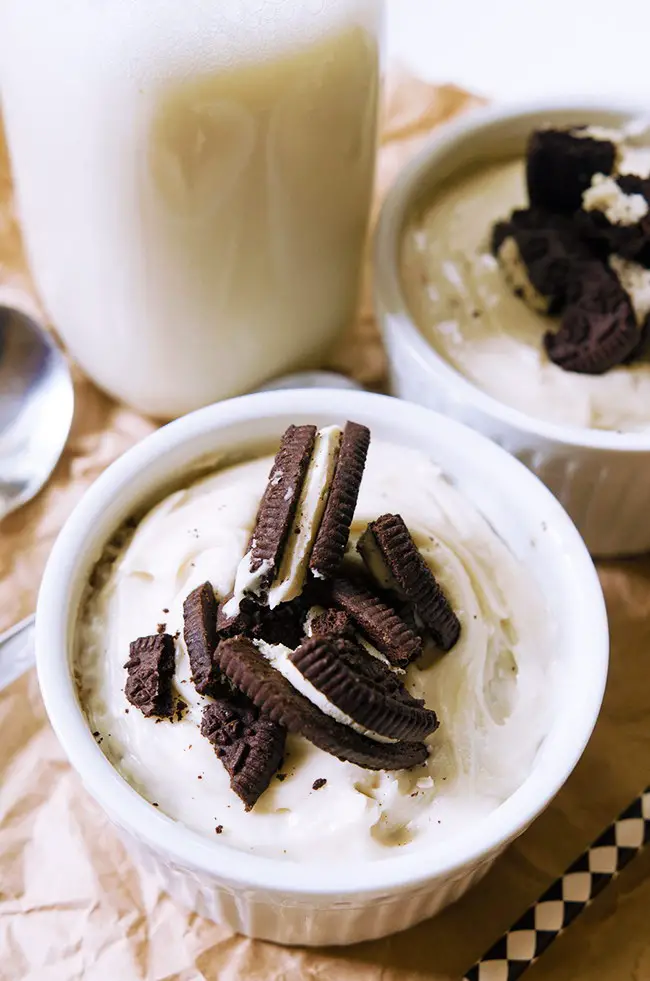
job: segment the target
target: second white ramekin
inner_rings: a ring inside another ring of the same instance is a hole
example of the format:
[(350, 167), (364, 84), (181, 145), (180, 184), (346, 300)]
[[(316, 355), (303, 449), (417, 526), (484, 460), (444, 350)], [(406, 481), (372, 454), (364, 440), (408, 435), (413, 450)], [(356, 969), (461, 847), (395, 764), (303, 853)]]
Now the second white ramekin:
[(433, 349), (411, 319), (400, 284), (399, 255), (403, 231), (414, 204), (461, 168), (480, 161), (522, 154), (530, 131), (544, 124), (566, 125), (582, 123), (615, 126), (647, 114), (647, 107), (602, 100), (579, 102), (564, 100), (477, 110), (444, 127), (401, 173), (385, 200), (377, 231), (375, 258), (375, 304), (389, 356), (393, 394), (455, 417), (486, 435), (523, 461), (553, 491), (573, 519), (593, 555), (601, 557), (642, 553), (650, 549), (650, 509), (647, 505), (647, 488), (650, 484), (650, 433), (618, 433), (563, 426), (537, 419), (497, 401), (461, 375)]
[[(36, 641), (39, 678), (47, 712), (66, 753), (92, 795), (117, 826), (137, 860), (151, 868), (170, 893), (193, 910), (247, 935), (288, 944), (349, 944), (403, 930), (455, 900), (487, 871), (496, 857), (552, 799), (572, 771), (590, 735), (600, 707), (607, 673), (608, 635), (603, 599), (594, 567), (577, 532), (557, 501), (521, 464), (484, 437), (455, 422), (410, 403), (365, 393), (304, 390), (261, 394), (221, 403), (183, 418), (149, 436), (109, 468), (87, 493), (62, 531), (48, 562), (38, 603)], [(300, 864), (245, 854), (191, 831), (152, 808), (117, 772), (94, 740), (77, 697), (74, 673), (75, 630), (82, 592), (103, 549), (122, 523), (224, 453), (241, 455), (275, 442), (290, 423), (328, 425), (352, 419), (371, 427), (374, 437), (417, 449), (432, 457), (481, 511), (543, 591), (556, 629), (552, 653), (562, 667), (554, 722), (523, 785), (507, 801), (468, 830), (435, 846), (370, 862)]]

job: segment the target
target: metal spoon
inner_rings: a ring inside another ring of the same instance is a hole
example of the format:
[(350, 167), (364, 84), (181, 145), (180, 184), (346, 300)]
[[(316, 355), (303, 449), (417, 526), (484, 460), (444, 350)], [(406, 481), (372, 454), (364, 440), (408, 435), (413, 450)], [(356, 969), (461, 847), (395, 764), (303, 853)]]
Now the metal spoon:
[[(63, 449), (72, 417), (72, 387), (67, 366), (58, 351), (31, 320), (16, 312), (0, 307), (0, 518), (29, 500), (47, 480)], [(30, 616), (0, 636), (0, 691), (34, 664), (33, 635), (34, 617)], [(361, 388), (358, 384), (345, 376), (331, 372), (305, 372), (281, 377), (264, 386), (262, 390), (308, 387)], [(28, 462), (35, 464), (34, 455), (42, 462), (49, 459), (49, 468), (43, 464), (39, 480), (35, 474), (31, 483), (24, 481), (20, 486), (7, 477), (22, 471), (26, 473)], [(24, 322), (31, 331), (31, 335), (47, 347), (41, 359), (29, 352), (23, 333)], [(11, 434), (15, 431), (20, 435), (10, 443), (21, 449), (12, 459), (5, 449), (5, 433)], [(21, 407), (31, 398), (37, 406), (24, 419), (19, 415)], [(51, 426), (49, 455), (37, 446)], [(16, 348), (24, 347), (23, 357), (9, 354), (12, 342)], [(24, 371), (27, 365), (34, 367), (39, 364), (44, 365), (41, 370)], [(14, 488), (17, 492), (10, 494), (6, 488)]]
[[(0, 520), (33, 498), (47, 482), (59, 459), (69, 434), (73, 413), (73, 385), (66, 361), (44, 329), (26, 314), (5, 306), (0, 306)], [(12, 628), (0, 638), (0, 690), (17, 677), (33, 663), (32, 616)]]
[(43, 328), (25, 314), (8, 307), (0, 306), (0, 520), (33, 498), (48, 480), (60, 456), (69, 434), (73, 412), (73, 389), (71, 377), (65, 360)]

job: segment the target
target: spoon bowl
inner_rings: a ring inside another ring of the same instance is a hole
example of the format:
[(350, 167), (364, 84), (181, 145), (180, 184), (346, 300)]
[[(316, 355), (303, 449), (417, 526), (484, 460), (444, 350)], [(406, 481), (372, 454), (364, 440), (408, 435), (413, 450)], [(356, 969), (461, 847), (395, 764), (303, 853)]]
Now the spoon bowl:
[(71, 376), (65, 359), (45, 330), (32, 318), (13, 308), (0, 305), (0, 519), (31, 500), (48, 480), (59, 459), (69, 434), (73, 413), (74, 397)]

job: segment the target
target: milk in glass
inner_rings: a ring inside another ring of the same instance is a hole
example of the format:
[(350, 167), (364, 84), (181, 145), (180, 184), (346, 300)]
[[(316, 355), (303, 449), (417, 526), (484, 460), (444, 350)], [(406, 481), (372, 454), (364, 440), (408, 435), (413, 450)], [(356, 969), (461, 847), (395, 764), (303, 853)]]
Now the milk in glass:
[(375, 153), (382, 1), (378, 0), (53, 0), (3, 0), (0, 10), (0, 90), (18, 200), (32, 270), (48, 312), (72, 354), (98, 385), (144, 412), (165, 419), (248, 390), (284, 370), (316, 364), (354, 314), (370, 201)]

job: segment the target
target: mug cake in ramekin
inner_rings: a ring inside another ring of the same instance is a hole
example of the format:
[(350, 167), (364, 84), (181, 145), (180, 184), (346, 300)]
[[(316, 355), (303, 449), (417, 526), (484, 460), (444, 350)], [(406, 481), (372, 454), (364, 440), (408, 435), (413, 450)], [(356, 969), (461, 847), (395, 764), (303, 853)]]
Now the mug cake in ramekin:
[(45, 574), (37, 616), (37, 658), (45, 705), (69, 759), (138, 859), (148, 865), (172, 894), (195, 910), (250, 936), (294, 944), (352, 943), (407, 928), (460, 896), (555, 795), (582, 753), (599, 711), (607, 670), (608, 633), (602, 594), (589, 555), (569, 518), (546, 488), (512, 456), (468, 428), (413, 404), (362, 393), (309, 390), (255, 395), (203, 409), (151, 435), (107, 470), (82, 501), (58, 539)]
[(650, 296), (650, 140), (633, 106), (556, 103), (480, 110), (441, 130), (399, 177), (385, 203), (377, 234), (375, 302), (389, 352), (394, 393), (451, 415), (486, 433), (527, 464), (555, 493), (572, 516), (594, 555), (640, 553), (650, 548), (650, 521), (646, 516), (644, 485), (650, 477), (650, 358), (648, 349)]

